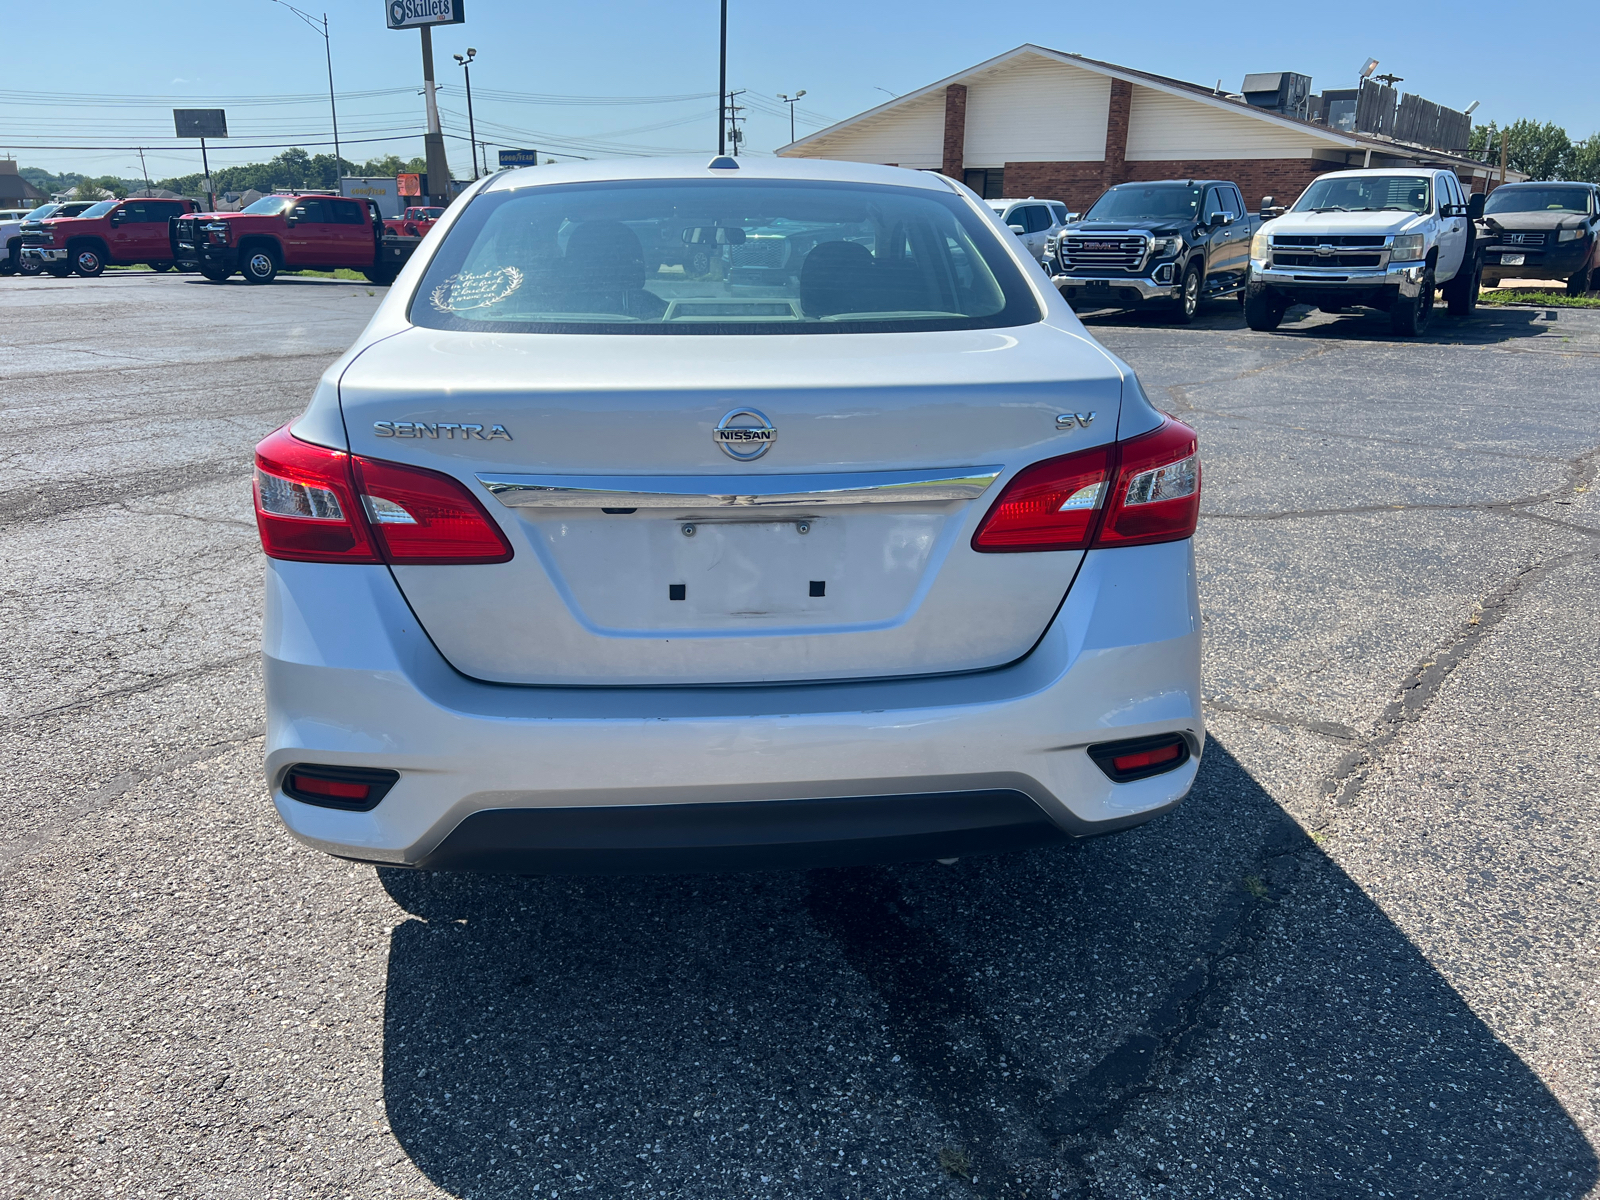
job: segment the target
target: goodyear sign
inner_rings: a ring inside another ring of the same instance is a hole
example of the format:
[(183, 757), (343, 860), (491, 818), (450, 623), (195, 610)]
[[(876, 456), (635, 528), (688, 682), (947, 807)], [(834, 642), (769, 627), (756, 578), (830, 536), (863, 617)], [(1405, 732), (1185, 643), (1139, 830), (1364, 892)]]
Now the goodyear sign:
[(386, 0), (387, 23), (390, 29), (404, 29), (416, 27), (460, 23), (464, 21), (463, 0)]
[(513, 167), (538, 166), (538, 154), (537, 150), (517, 149), (515, 150), (499, 150), (498, 155), (498, 165), (502, 170)]

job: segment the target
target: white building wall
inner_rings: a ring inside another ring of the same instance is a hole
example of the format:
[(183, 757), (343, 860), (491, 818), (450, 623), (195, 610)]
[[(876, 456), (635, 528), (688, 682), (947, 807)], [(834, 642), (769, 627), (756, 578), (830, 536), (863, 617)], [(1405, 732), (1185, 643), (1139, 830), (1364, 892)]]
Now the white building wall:
[(938, 169), (942, 164), (945, 109), (945, 93), (941, 90), (893, 108), (810, 143), (793, 153), (797, 156), (896, 165), (909, 168)]
[(1038, 161), (1098, 161), (1103, 158), (1110, 98), (1110, 79), (1087, 70), (1029, 53), (969, 79), (964, 164), (970, 167), (1001, 167), (1007, 162)]
[(1232, 113), (1198, 101), (1135, 85), (1132, 94), (1126, 161), (1307, 158), (1334, 145), (1309, 133), (1282, 126), (1245, 113)]

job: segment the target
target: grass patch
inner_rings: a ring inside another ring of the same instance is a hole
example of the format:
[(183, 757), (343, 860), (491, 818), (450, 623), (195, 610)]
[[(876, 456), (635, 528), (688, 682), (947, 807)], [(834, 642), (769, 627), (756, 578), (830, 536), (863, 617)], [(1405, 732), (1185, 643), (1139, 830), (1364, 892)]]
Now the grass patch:
[(1268, 899), (1269, 892), (1268, 888), (1258, 876), (1252, 875), (1244, 876), (1242, 882), (1245, 889), (1251, 896), (1257, 899)]
[(331, 271), (309, 270), (281, 271), (280, 275), (289, 275), (305, 277), (312, 277), (331, 278), (350, 281), (366, 281), (366, 276), (361, 272), (349, 269), (340, 268)]
[(1495, 289), (1480, 292), (1479, 303), (1486, 305), (1527, 305), (1543, 307), (1586, 308), (1600, 308), (1600, 293), (1571, 294), (1563, 290), (1547, 289)]
[(938, 1151), (937, 1160), (940, 1167), (950, 1176), (970, 1182), (972, 1166), (970, 1157), (965, 1147), (946, 1145)]

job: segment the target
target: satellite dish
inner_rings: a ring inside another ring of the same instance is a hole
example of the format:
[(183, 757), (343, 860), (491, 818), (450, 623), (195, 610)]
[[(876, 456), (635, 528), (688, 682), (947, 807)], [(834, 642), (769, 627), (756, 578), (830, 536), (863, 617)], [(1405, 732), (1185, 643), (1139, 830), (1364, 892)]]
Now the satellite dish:
[(1369, 57), (1364, 63), (1360, 71), (1359, 79), (1364, 80), (1370, 77), (1373, 72), (1379, 64), (1379, 60)]

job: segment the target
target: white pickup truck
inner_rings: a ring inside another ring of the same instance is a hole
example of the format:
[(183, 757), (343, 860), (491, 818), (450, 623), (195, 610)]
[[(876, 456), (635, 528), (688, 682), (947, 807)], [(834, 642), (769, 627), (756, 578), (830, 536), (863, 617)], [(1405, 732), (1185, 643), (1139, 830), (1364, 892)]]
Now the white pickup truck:
[(1436, 289), (1441, 289), (1452, 316), (1470, 316), (1477, 303), (1483, 266), (1474, 220), (1482, 212), (1483, 196), (1466, 197), (1454, 172), (1429, 168), (1355, 170), (1329, 173), (1316, 179), (1288, 212), (1265, 223), (1252, 240), (1250, 276), (1245, 295), (1246, 322), (1252, 330), (1276, 330), (1291, 304), (1311, 304), (1329, 313), (1363, 305), (1388, 312), (1392, 331), (1404, 337), (1424, 334), (1432, 316)]
[(20, 267), (20, 224), (29, 214), (27, 210), (0, 210), (0, 275), (9, 275), (17, 272)]

